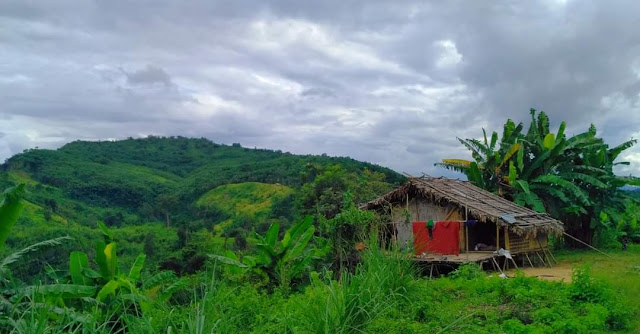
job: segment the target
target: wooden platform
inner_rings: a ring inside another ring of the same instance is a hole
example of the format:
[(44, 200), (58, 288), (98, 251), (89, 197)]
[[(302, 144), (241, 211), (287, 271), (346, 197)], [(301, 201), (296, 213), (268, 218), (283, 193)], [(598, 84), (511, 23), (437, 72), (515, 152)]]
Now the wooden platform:
[(457, 264), (464, 263), (477, 263), (489, 260), (495, 256), (499, 256), (491, 251), (482, 252), (480, 251), (473, 251), (475, 252), (463, 253), (456, 255), (426, 254), (420, 255), (416, 255), (413, 259), (418, 262), (437, 263), (453, 263)]

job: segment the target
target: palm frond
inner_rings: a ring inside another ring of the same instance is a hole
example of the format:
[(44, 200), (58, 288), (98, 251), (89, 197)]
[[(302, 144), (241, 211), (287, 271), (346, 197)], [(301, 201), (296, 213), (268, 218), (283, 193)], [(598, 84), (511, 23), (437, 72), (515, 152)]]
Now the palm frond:
[(469, 144), (468, 139), (455, 138), (466, 148), (471, 151), (471, 154), (473, 158), (477, 161), (479, 161), (483, 159), (483, 154), (477, 148), (473, 146), (472, 146), (470, 142)]
[(443, 163), (434, 163), (434, 166), (439, 167), (458, 172), (466, 174), (469, 168), (462, 165), (452, 164), (441, 162)]
[(484, 156), (491, 155), (492, 152), (489, 147), (490, 146), (484, 145), (478, 140), (476, 139), (468, 139), (466, 140), (482, 154), (480, 155), (486, 155)]
[(549, 132), (549, 119), (547, 115), (544, 111), (540, 111), (538, 115), (538, 130), (539, 138), (544, 138)]
[(503, 136), (501, 140), (500, 149), (503, 152), (511, 145), (516, 142), (521, 142), (523, 139), (522, 131), (524, 126), (523, 123), (519, 123), (508, 135), (503, 134)]
[(513, 155), (517, 153), (520, 149), (522, 145), (521, 143), (513, 143), (507, 152), (503, 157), (501, 162), (498, 167), (499, 168), (501, 167), (508, 161), (513, 157)]
[(546, 174), (538, 177), (533, 180), (532, 183), (544, 183), (552, 185), (556, 185), (564, 189), (575, 198), (579, 200), (582, 204), (590, 207), (591, 203), (585, 191), (573, 183), (564, 179), (559, 176), (550, 174)]
[(564, 203), (568, 204), (572, 203), (572, 202), (561, 189), (548, 184), (532, 184), (531, 189), (538, 193), (543, 192), (549, 193), (551, 196), (558, 199)]
[(522, 192), (517, 194), (516, 194), (514, 198), (514, 202), (519, 205), (532, 208), (535, 212), (547, 212), (542, 201), (535, 193), (531, 192), (526, 193)]
[(177, 278), (173, 271), (161, 271), (143, 282), (142, 289), (145, 290), (150, 289), (157, 286), (169, 283), (173, 283)]
[(613, 161), (617, 158), (619, 154), (635, 145), (638, 141), (634, 139), (631, 140), (627, 141), (609, 150), (608, 153), (610, 157), (611, 161)]
[(608, 185), (601, 181), (597, 178), (587, 174), (581, 173), (565, 173), (561, 174), (561, 176), (566, 179), (580, 180), (581, 181), (598, 188), (605, 189), (609, 187)]
[(571, 164), (567, 167), (577, 172), (587, 172), (591, 174), (603, 175), (607, 175), (607, 171), (601, 168), (592, 166), (584, 165), (575, 165)]
[(473, 139), (465, 139), (457, 138), (459, 142), (469, 150), (471, 151), (472, 155), (475, 160), (480, 163), (484, 163), (485, 157), (489, 149), (483, 145), (480, 141)]
[(61, 245), (65, 241), (72, 240), (74, 239), (68, 236), (61, 237), (47, 240), (46, 240), (29, 246), (17, 252), (11, 254), (3, 259), (0, 263), (0, 272), (3, 272), (11, 264), (16, 262), (25, 255), (31, 252), (34, 252), (43, 247), (49, 247)]
[(503, 143), (510, 138), (516, 127), (515, 123), (511, 119), (507, 119), (503, 127), (503, 131), (501, 144)]
[(498, 134), (497, 132), (493, 132), (491, 137), (491, 141), (489, 146), (489, 150), (492, 151), (494, 151), (498, 140)]
[(556, 140), (561, 140), (565, 138), (565, 134), (564, 133), (566, 126), (566, 122), (563, 121), (560, 125), (558, 131), (556, 135)]

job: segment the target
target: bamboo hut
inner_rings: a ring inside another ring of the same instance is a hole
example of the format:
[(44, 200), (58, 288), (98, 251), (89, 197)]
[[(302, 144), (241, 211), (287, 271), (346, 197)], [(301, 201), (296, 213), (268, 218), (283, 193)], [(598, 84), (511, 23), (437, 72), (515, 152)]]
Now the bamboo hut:
[(378, 211), (389, 217), (381, 235), (386, 235), (386, 241), (397, 244), (401, 247), (413, 246), (417, 260), (438, 263), (484, 262), (488, 261), (493, 265), (498, 254), (504, 257), (505, 251), (513, 265), (518, 267), (511, 256), (519, 256), (524, 264), (526, 259), (531, 266), (539, 259), (542, 264), (551, 265), (554, 256), (549, 252), (548, 241), (550, 235), (562, 235), (564, 229), (562, 223), (546, 214), (533, 211), (459, 179), (421, 177), (411, 179), (404, 185), (372, 201), (360, 205), (361, 209)]

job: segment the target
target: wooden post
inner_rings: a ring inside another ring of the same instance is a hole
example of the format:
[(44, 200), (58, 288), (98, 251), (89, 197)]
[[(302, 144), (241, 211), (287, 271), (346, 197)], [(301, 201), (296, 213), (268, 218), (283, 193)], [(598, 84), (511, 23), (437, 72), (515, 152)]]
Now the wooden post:
[(406, 208), (408, 212), (409, 209), (409, 195), (407, 192), (406, 199)]
[(547, 264), (544, 260), (542, 256), (540, 255), (538, 251), (535, 251), (535, 253), (538, 257), (544, 266), (547, 266)]
[(534, 266), (531, 260), (528, 255), (528, 253), (524, 253), (526, 258), (528, 261), (532, 269), (533, 267), (534, 269)]
[(469, 241), (468, 232), (468, 228), (465, 222), (465, 241), (467, 261), (469, 260)]
[(498, 224), (496, 224), (496, 250), (499, 250), (500, 249), (500, 245), (499, 245), (500, 243), (499, 228)]
[(516, 263), (514, 257), (513, 259), (513, 254), (511, 260), (513, 264), (516, 269), (519, 269)]
[(505, 250), (509, 250), (510, 248), (510, 241), (509, 234), (506, 226), (503, 228), (504, 232)]
[(393, 245), (393, 247), (400, 247), (398, 246), (397, 237), (397, 224), (395, 220), (395, 215), (392, 209), (391, 212), (391, 227), (392, 231), (391, 235), (391, 241)]
[(504, 273), (500, 268), (500, 267), (495, 258), (496, 257), (492, 257), (493, 262), (495, 266), (498, 270), (499, 272), (500, 270), (500, 273), (504, 275)]
[(465, 230), (465, 245), (466, 251), (467, 261), (469, 261), (469, 245), (468, 228), (467, 224), (468, 218), (468, 209), (466, 205), (465, 206), (465, 224), (464, 222)]
[(558, 262), (550, 250), (551, 249), (547, 247), (547, 250), (552, 259), (553, 259), (554, 263), (556, 263), (557, 265)]
[(536, 235), (536, 241), (537, 241), (541, 251), (546, 258), (550, 268), (552, 267), (552, 263), (551, 260), (546, 253), (545, 250), (540, 241)]

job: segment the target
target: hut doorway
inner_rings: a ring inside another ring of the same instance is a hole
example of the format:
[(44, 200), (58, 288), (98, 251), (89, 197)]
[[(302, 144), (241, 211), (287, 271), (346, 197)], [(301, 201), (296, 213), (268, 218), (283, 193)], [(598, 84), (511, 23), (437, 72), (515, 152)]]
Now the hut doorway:
[(467, 226), (468, 230), (468, 236), (469, 238), (468, 243), (469, 251), (493, 251), (499, 248), (496, 244), (497, 239), (496, 226), (495, 224), (487, 223), (483, 223), (477, 222), (471, 226)]

